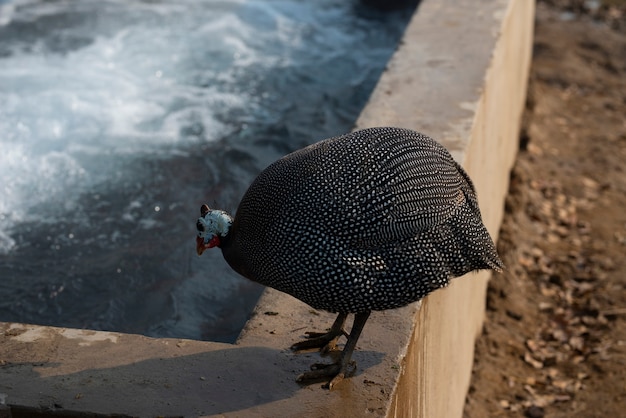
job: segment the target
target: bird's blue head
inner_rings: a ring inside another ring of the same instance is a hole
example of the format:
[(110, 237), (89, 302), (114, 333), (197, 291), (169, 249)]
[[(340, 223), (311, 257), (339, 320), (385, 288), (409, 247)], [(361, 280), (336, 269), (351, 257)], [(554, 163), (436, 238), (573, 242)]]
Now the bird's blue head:
[(204, 204), (200, 208), (201, 214), (196, 223), (197, 230), (196, 247), (199, 256), (207, 249), (220, 246), (222, 238), (228, 235), (233, 221), (232, 217), (227, 213), (221, 210), (211, 209), (208, 205)]

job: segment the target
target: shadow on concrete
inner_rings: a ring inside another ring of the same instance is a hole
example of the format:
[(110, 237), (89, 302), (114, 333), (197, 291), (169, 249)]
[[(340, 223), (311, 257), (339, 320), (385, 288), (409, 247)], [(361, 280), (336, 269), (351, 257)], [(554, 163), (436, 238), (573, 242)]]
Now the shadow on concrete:
[[(11, 407), (14, 417), (27, 416), (36, 411), (22, 407), (36, 408), (40, 416), (128, 416), (192, 416), (215, 415), (238, 411), (248, 416), (295, 416), (293, 397), (301, 400), (302, 413), (307, 413), (306, 405), (324, 404), (324, 395), (330, 393), (317, 386), (302, 387), (295, 382), (296, 376), (315, 362), (331, 362), (329, 357), (321, 358), (318, 353), (294, 353), (289, 350), (278, 350), (262, 347), (233, 347), (172, 358), (152, 358), (114, 367), (98, 368), (97, 359), (82, 370), (68, 373), (66, 369), (79, 367), (76, 362), (61, 364), (57, 362), (21, 363), (7, 363), (1, 367), (0, 392), (6, 394), (6, 403)], [(363, 383), (359, 376), (366, 369), (381, 362), (384, 354), (371, 351), (357, 351), (354, 358), (360, 363), (355, 377), (341, 385), (339, 396), (331, 397), (334, 401), (320, 407), (337, 409), (331, 404), (346, 396), (351, 397), (354, 390), (363, 395)]]

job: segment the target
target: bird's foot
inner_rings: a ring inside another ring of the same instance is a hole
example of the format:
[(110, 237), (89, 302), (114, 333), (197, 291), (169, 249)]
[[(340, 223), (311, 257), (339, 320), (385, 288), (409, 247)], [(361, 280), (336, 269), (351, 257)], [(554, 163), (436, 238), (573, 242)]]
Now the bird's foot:
[(348, 335), (343, 329), (335, 330), (331, 329), (328, 333), (310, 332), (305, 333), (307, 339), (293, 344), (290, 348), (295, 351), (307, 350), (308, 349), (319, 348), (321, 353), (325, 354), (336, 349), (338, 339), (343, 335), (348, 336)]
[(345, 378), (352, 376), (356, 370), (356, 362), (352, 361), (344, 362), (340, 359), (338, 362), (329, 364), (316, 363), (311, 366), (311, 371), (303, 373), (297, 377), (296, 382), (302, 382), (312, 380), (331, 379), (321, 387), (331, 390), (337, 384)]
[(355, 319), (352, 328), (351, 333), (347, 334), (343, 327), (347, 314), (345, 313), (339, 313), (329, 332), (325, 333), (306, 333), (308, 339), (293, 345), (291, 349), (300, 350), (311, 348), (320, 348), (322, 353), (333, 350), (336, 346), (337, 341), (340, 336), (345, 335), (348, 339), (344, 348), (341, 352), (338, 360), (330, 364), (323, 364), (317, 363), (311, 366), (311, 371), (304, 373), (297, 377), (297, 382), (303, 382), (309, 380), (314, 380), (331, 379), (322, 387), (331, 389), (345, 378), (352, 376), (356, 369), (356, 363), (350, 360), (353, 352), (364, 325), (370, 313), (369, 311), (355, 314)]

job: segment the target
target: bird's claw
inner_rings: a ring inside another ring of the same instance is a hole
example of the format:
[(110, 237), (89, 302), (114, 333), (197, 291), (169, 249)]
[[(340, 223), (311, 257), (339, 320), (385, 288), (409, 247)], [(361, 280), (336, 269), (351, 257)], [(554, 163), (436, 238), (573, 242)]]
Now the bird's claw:
[(370, 311), (355, 314), (355, 319), (350, 334), (347, 334), (343, 328), (347, 314), (343, 313), (339, 313), (328, 333), (324, 333), (306, 332), (307, 340), (292, 345), (292, 349), (299, 350), (310, 348), (320, 348), (322, 353), (335, 349), (338, 338), (342, 336), (346, 336), (347, 340), (346, 344), (337, 360), (333, 363), (327, 364), (317, 363), (311, 366), (311, 371), (303, 373), (296, 378), (297, 382), (302, 382), (306, 380), (321, 380), (330, 379), (327, 383), (323, 385), (323, 388), (331, 389), (345, 378), (352, 376), (356, 370), (356, 363), (351, 358), (359, 336), (370, 314)]
[(304, 332), (307, 339), (312, 339), (321, 337), (326, 335), (327, 333), (311, 331)]
[(328, 364), (322, 363), (316, 363), (311, 366), (311, 371), (300, 374), (295, 381), (302, 382), (309, 380), (318, 380), (326, 378), (332, 378), (321, 387), (330, 390), (337, 384), (347, 377), (351, 377), (356, 371), (356, 362), (350, 361), (343, 365), (340, 362)]
[(290, 348), (294, 351), (298, 351), (315, 348), (319, 348), (322, 354), (326, 354), (336, 349), (338, 338), (342, 335), (348, 335), (343, 329), (339, 333), (327, 332), (328, 333), (312, 332), (305, 332), (306, 339), (302, 341), (293, 344)]

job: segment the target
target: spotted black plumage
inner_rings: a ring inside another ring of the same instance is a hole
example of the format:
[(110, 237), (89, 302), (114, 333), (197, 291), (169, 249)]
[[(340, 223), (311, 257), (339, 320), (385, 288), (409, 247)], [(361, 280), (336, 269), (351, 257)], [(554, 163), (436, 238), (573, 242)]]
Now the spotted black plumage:
[[(340, 313), (364, 313), (401, 307), (422, 298), (435, 289), (446, 286), (451, 278), (479, 269), (501, 269), (503, 265), (482, 222), (472, 182), (446, 149), (431, 138), (413, 131), (395, 128), (372, 128), (324, 140), (288, 155), (272, 164), (257, 177), (243, 197), (231, 226), (219, 243), (227, 262), (243, 276), (292, 295), (315, 308)], [(202, 235), (205, 241), (211, 238), (208, 232)]]

